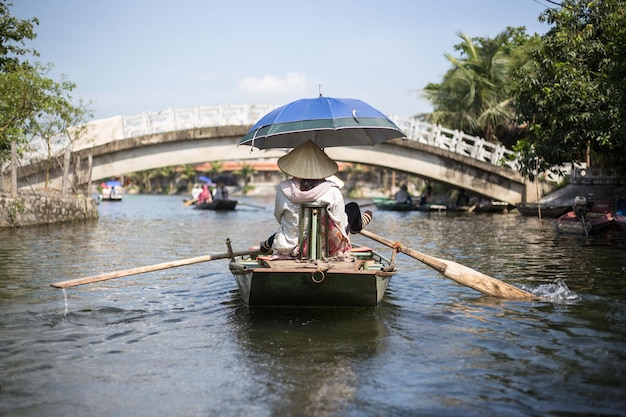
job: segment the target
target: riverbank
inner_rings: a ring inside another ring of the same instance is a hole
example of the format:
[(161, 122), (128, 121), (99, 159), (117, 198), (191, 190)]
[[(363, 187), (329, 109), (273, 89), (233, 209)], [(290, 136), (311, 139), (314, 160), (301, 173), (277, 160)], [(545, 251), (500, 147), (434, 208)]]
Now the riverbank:
[(77, 221), (92, 220), (98, 219), (97, 200), (83, 196), (62, 195), (58, 192), (50, 191), (35, 191), (37, 192), (19, 193), (14, 197), (7, 193), (0, 193), (0, 228), (9, 227), (17, 227)]

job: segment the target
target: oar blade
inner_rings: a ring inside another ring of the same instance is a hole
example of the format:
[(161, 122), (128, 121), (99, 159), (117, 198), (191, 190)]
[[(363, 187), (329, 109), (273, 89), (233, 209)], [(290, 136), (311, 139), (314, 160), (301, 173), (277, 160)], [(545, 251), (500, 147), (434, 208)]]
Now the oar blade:
[(438, 271), (445, 276), (463, 285), (467, 286), (487, 295), (502, 298), (531, 300), (538, 299), (538, 297), (514, 286), (455, 262), (433, 257), (407, 247), (398, 242), (388, 239), (366, 230), (361, 230), (361, 234), (398, 251), (406, 254)]
[(536, 296), (523, 290), (498, 279), (492, 277), (470, 268), (452, 261), (435, 258), (441, 262), (446, 264), (447, 268), (443, 274), (447, 277), (461, 284), (474, 289), (484, 294), (501, 298), (514, 299), (537, 299)]

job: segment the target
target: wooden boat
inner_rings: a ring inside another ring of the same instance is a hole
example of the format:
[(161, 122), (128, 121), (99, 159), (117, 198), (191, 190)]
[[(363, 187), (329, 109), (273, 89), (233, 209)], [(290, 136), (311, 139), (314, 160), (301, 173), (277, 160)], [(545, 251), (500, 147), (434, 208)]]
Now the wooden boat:
[(475, 212), (480, 213), (507, 213), (509, 209), (509, 203), (500, 201), (490, 201), (481, 203), (475, 208)]
[(437, 204), (425, 203), (417, 206), (416, 210), (426, 212), (443, 212), (447, 211), (447, 206), (442, 204)]
[(454, 206), (448, 207), (447, 211), (449, 212), (464, 213), (470, 213), (474, 212), (477, 206), (475, 205), (461, 205), (457, 206)]
[(411, 203), (399, 202), (392, 198), (380, 197), (374, 197), (373, 201), (377, 208), (381, 210), (392, 211), (410, 211), (415, 210), (415, 204)]
[(281, 257), (252, 255), (242, 255), (231, 260), (229, 267), (236, 281), (244, 301), (248, 306), (278, 306), (321, 307), (376, 306), (381, 302), (390, 280), (396, 269), (394, 263), (368, 248), (354, 246), (349, 256), (329, 257), (327, 252), (328, 242), (323, 240), (328, 236), (325, 230), (329, 220), (325, 205), (303, 204), (299, 226), (300, 230), (299, 247), (308, 249), (299, 254), (297, 259), (285, 259)]
[(197, 203), (193, 206), (195, 210), (196, 209), (209, 210), (230, 211), (235, 210), (236, 206), (238, 202), (237, 200), (214, 200), (209, 203)]
[(319, 307), (376, 306), (381, 302), (391, 278), (395, 272), (395, 265), (370, 248), (354, 248), (347, 260), (308, 260), (290, 259), (272, 260), (270, 256), (242, 256), (231, 261), (229, 267), (236, 281), (244, 301), (248, 306), (315, 306)]
[(626, 199), (617, 199), (615, 207), (614, 220), (615, 223), (621, 230), (626, 232)]
[(613, 205), (609, 202), (587, 202), (584, 197), (577, 197), (571, 211), (564, 214), (557, 219), (556, 226), (557, 230), (564, 233), (574, 233), (587, 235), (591, 233), (597, 233), (610, 227), (613, 223)]
[(519, 213), (526, 216), (539, 216), (539, 209), (541, 212), (541, 216), (547, 218), (557, 218), (568, 212), (572, 210), (572, 205), (552, 205), (537, 203), (517, 203), (515, 206)]

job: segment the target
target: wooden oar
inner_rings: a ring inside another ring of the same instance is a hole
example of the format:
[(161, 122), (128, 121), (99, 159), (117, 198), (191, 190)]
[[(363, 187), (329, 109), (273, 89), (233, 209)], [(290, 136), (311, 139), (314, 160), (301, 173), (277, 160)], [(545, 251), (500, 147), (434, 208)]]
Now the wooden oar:
[(257, 249), (248, 251), (224, 253), (197, 257), (168, 262), (118, 271), (64, 281), (53, 283), (50, 286), (57, 288), (65, 288), (92, 283), (97, 282), (133, 275), (172, 268), (219, 259), (231, 258), (237, 256), (256, 255), (261, 252)]
[(243, 202), (238, 202), (238, 206), (239, 205), (247, 206), (260, 209), (265, 209), (265, 207), (257, 205), (255, 205)]
[(185, 206), (187, 206), (195, 204), (198, 200), (196, 199), (189, 199), (183, 202), (184, 207)]
[(436, 258), (406, 247), (399, 243), (385, 238), (366, 230), (361, 230), (360, 233), (365, 236), (410, 256), (433, 268), (445, 276), (463, 285), (467, 286), (487, 295), (501, 298), (535, 300), (540, 298), (535, 295), (499, 280), (452, 261)]

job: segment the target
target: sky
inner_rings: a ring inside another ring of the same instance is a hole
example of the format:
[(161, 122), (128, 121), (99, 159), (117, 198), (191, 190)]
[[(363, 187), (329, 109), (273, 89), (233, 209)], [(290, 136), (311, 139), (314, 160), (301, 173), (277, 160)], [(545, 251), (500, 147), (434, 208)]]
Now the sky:
[(175, 0), (13, 0), (11, 15), (23, 19), (38, 17), (37, 40), (26, 44), (41, 53), (38, 61), (55, 65), (49, 77), (59, 80), (62, 75), (77, 85), (72, 95), (87, 102), (96, 119), (181, 108), (230, 104), (284, 104), (302, 98), (313, 98), (319, 95), (356, 98), (364, 101), (386, 114), (404, 118), (433, 110), (419, 92), (429, 83), (439, 83), (450, 66), (444, 54), (456, 55), (453, 46), (460, 43), (459, 33), (483, 37), (494, 37), (508, 27), (526, 26), (527, 33), (544, 33), (550, 28), (537, 18), (550, 4), (544, 0), (359, 0)]

